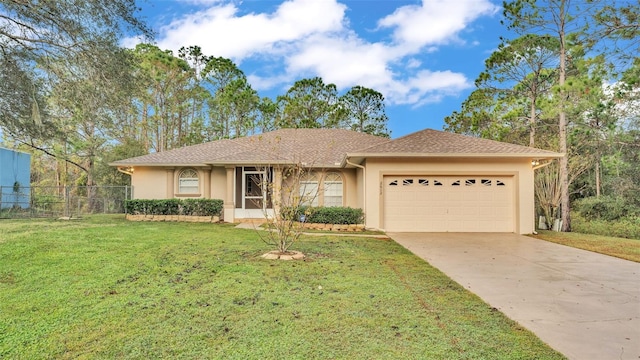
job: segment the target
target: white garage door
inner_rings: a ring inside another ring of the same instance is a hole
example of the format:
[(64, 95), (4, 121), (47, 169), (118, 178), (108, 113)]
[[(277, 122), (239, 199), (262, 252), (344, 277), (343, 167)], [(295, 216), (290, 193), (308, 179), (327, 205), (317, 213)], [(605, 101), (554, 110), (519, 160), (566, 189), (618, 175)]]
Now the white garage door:
[(505, 176), (384, 176), (384, 225), (386, 231), (410, 232), (514, 232), (514, 200), (513, 177)]

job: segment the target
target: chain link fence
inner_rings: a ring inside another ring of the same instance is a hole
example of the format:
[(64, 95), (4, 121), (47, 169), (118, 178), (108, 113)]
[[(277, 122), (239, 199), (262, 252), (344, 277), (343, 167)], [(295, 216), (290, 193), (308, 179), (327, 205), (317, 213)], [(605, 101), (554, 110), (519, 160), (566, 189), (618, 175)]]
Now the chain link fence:
[(110, 214), (125, 213), (124, 204), (125, 200), (131, 199), (132, 191), (131, 186), (59, 186), (55, 187), (43, 186), (18, 187), (2, 186), (0, 190), (0, 218), (62, 217), (77, 217), (89, 214)]

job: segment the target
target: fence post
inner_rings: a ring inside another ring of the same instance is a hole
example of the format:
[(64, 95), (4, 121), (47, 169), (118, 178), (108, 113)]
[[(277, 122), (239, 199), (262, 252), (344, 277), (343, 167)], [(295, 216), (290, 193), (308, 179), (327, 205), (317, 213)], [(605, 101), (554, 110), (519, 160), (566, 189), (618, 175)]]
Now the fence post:
[(70, 207), (71, 207), (70, 200), (71, 202), (70, 195), (70, 188), (69, 186), (65, 186), (65, 212), (64, 216), (69, 217), (71, 216), (71, 212)]
[(29, 188), (29, 201), (28, 205), (30, 210), (29, 213), (30, 213), (30, 217), (33, 217), (35, 213), (35, 208), (34, 193), (34, 189), (31, 185)]

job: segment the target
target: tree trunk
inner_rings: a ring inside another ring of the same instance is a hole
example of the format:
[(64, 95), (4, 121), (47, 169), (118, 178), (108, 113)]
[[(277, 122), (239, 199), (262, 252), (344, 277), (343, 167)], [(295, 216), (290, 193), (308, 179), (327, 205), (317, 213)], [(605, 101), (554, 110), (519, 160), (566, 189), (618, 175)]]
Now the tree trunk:
[(529, 124), (530, 126), (530, 132), (529, 145), (530, 147), (534, 147), (535, 143), (535, 135), (536, 131), (535, 127), (536, 117), (536, 110), (535, 97), (532, 97), (531, 99)]
[(93, 154), (89, 154), (88, 158), (87, 171), (87, 181), (86, 185), (87, 203), (88, 211), (93, 214), (97, 208), (97, 201), (95, 191), (95, 187), (93, 175), (93, 170), (95, 165), (94, 158)]
[(601, 194), (600, 189), (601, 187), (600, 182), (601, 184), (600, 171), (600, 157), (598, 156), (596, 160), (595, 169), (595, 181), (596, 193), (596, 197), (599, 198)]
[(146, 150), (148, 153), (152, 146), (150, 143), (149, 138), (149, 133), (150, 131), (148, 123), (148, 104), (145, 102), (143, 102), (142, 105), (143, 106), (142, 111), (142, 119), (141, 123), (142, 131), (142, 140), (144, 144)]
[(559, 77), (560, 95), (559, 130), (559, 149), (561, 153), (566, 154), (560, 160), (560, 170), (561, 206), (561, 216), (562, 226), (561, 231), (566, 232), (571, 232), (571, 226), (569, 190), (569, 166), (567, 146), (567, 125), (565, 104), (566, 100), (566, 92), (564, 88), (566, 75), (566, 40), (565, 36), (566, 10), (567, 2), (562, 0), (560, 5), (559, 24), (560, 52), (560, 66)]

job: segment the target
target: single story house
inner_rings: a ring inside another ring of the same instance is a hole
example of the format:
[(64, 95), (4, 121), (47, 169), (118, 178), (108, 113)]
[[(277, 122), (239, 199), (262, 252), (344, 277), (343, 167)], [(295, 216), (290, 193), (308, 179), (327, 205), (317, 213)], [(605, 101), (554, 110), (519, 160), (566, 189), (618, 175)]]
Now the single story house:
[(16, 207), (28, 208), (30, 201), (30, 164), (31, 156), (27, 153), (0, 147), (0, 209)]
[(264, 217), (265, 211), (277, 211), (277, 207), (255, 180), (267, 178), (279, 187), (283, 182), (283, 169), (298, 163), (309, 170), (299, 188), (317, 189), (317, 196), (308, 201), (317, 206), (346, 206), (364, 209), (366, 228), (397, 232), (512, 232), (524, 234), (534, 232), (534, 169), (564, 155), (555, 152), (429, 129), (423, 130), (395, 139), (389, 139), (343, 129), (281, 129), (276, 131), (235, 139), (225, 139), (117, 161), (109, 164), (131, 175), (134, 199), (194, 198), (215, 198), (224, 200), (223, 219), (227, 222)]

